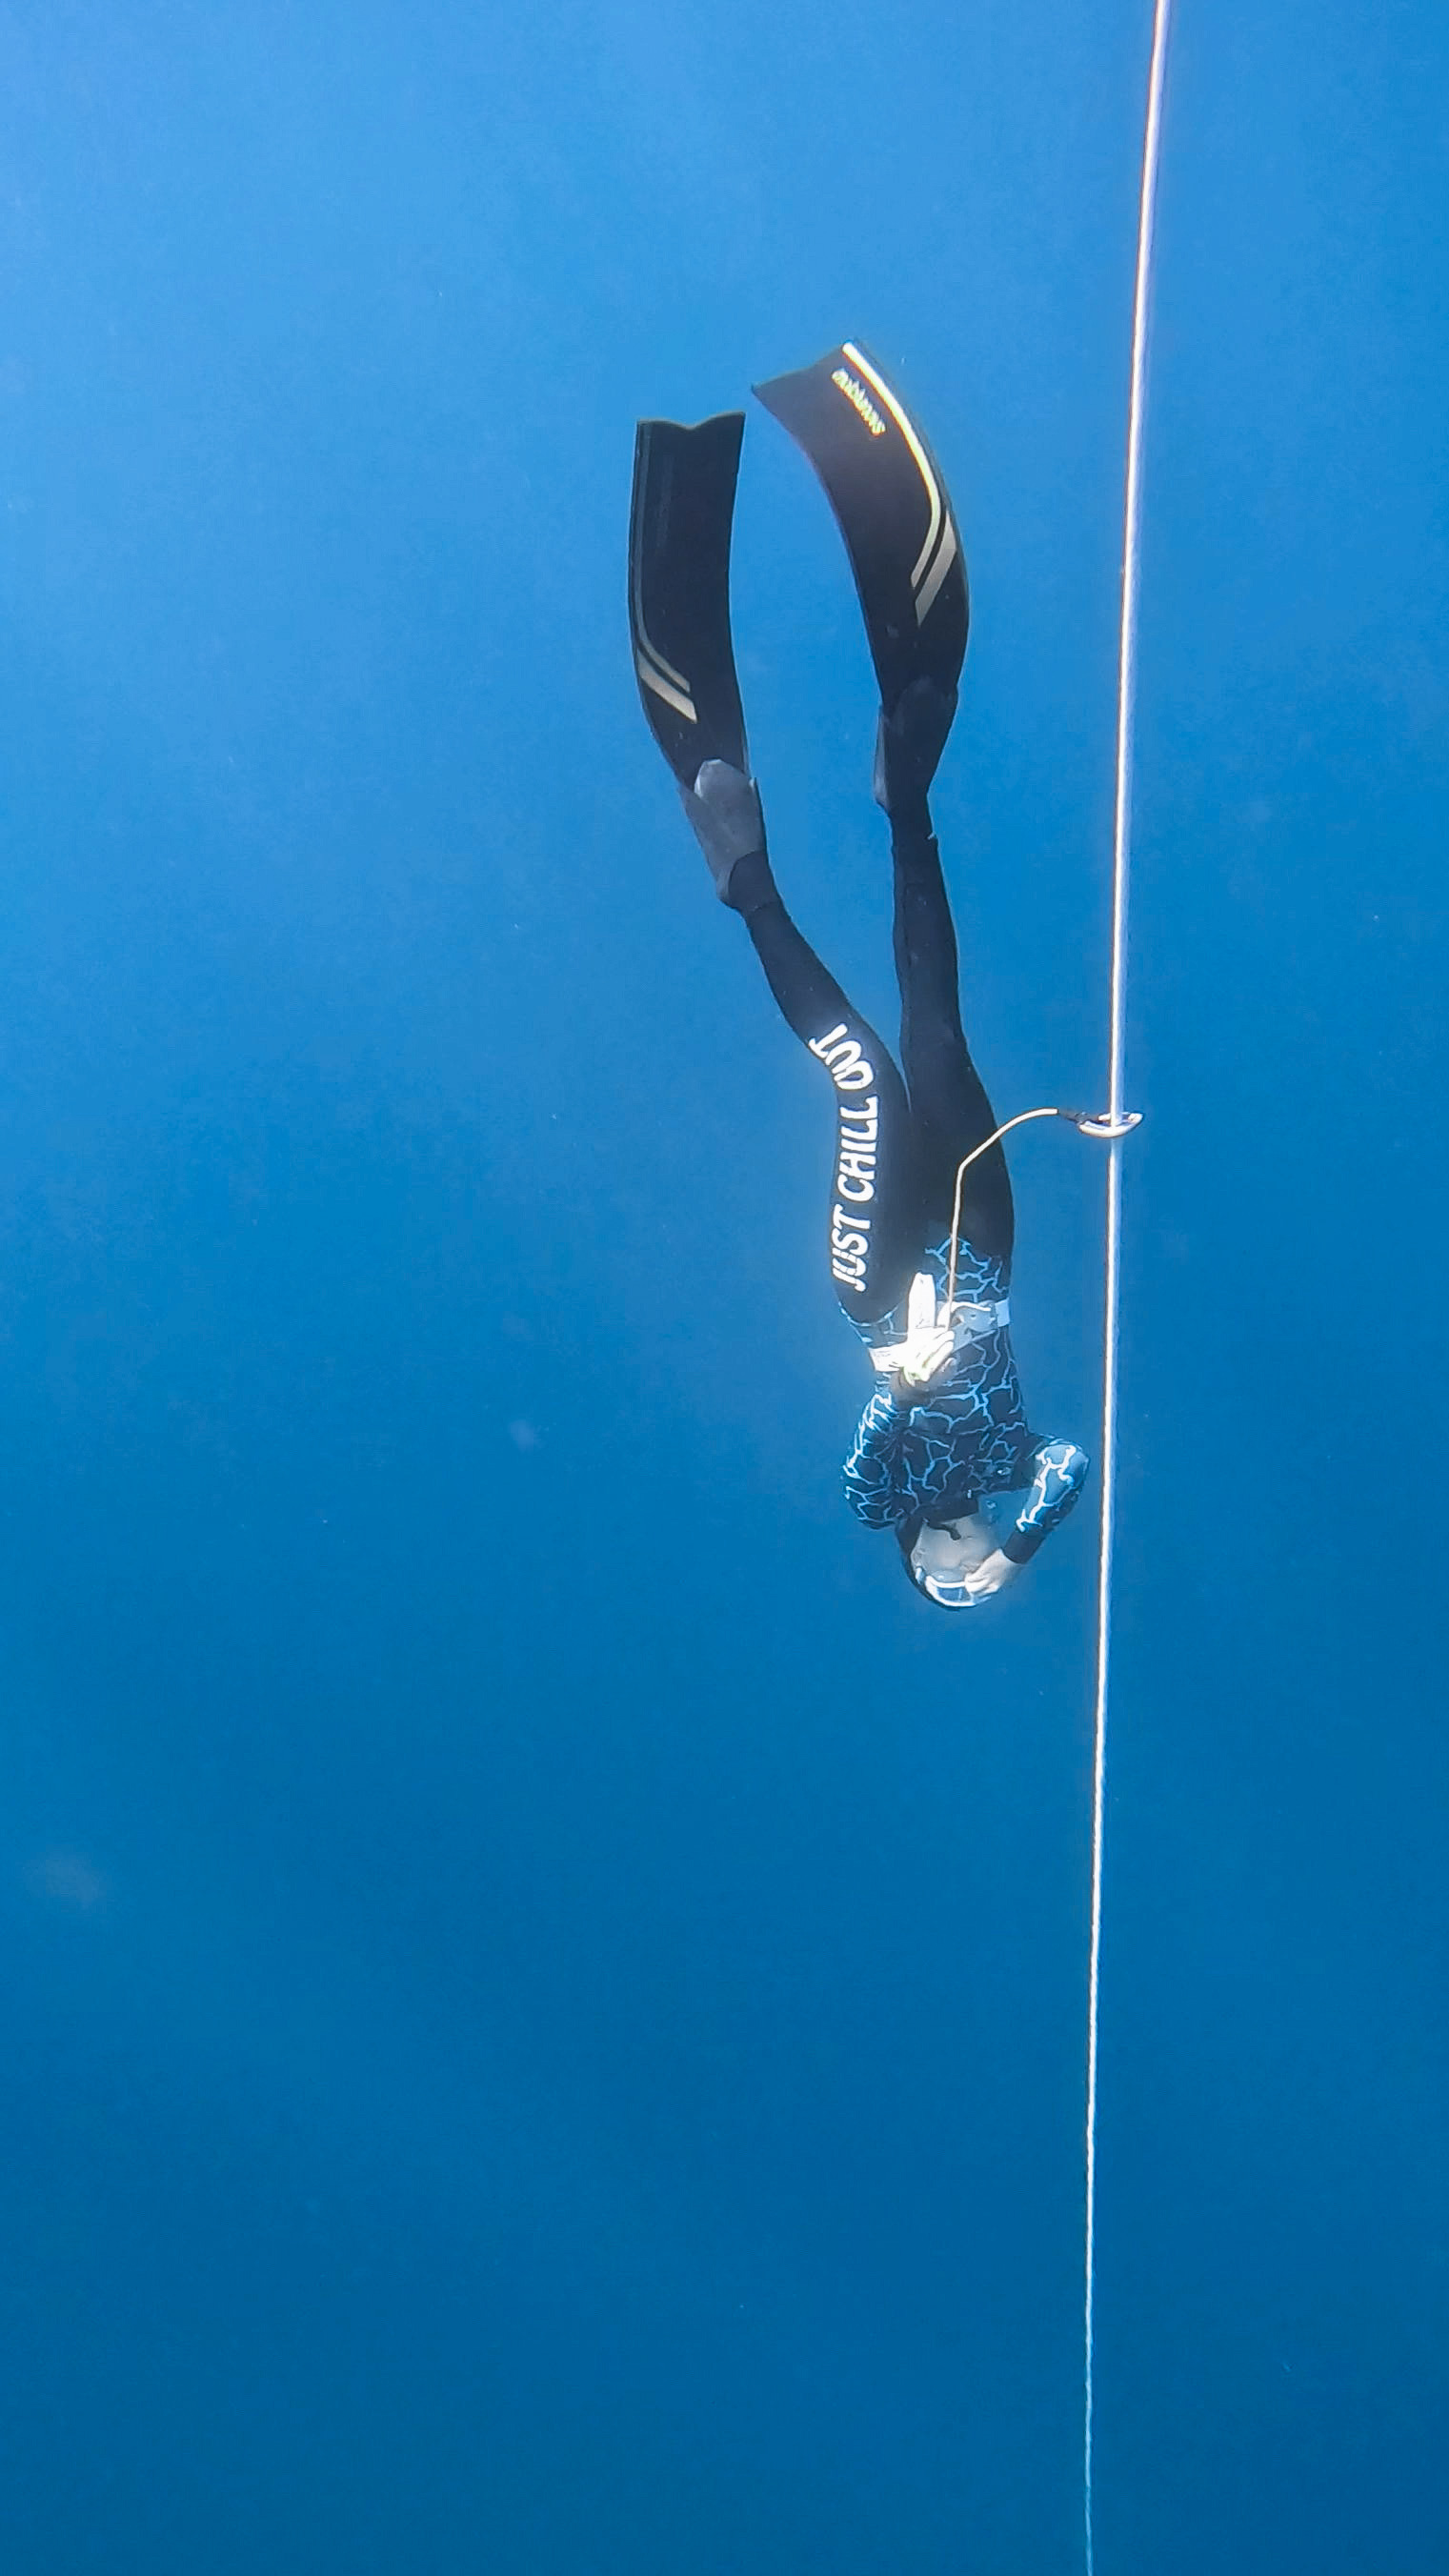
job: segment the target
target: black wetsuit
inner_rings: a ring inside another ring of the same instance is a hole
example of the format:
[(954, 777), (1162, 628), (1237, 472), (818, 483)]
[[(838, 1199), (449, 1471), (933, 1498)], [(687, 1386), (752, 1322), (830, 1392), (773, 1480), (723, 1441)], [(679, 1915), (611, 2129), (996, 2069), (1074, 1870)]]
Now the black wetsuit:
[[(945, 1296), (957, 1167), (998, 1124), (965, 1040), (960, 1014), (957, 945), (937, 847), (928, 825), (895, 824), (892, 830), (895, 962), (901, 997), (901, 1072), (793, 923), (762, 861), (758, 886), (732, 891), (786, 1023), (831, 1073), (837, 1105), (837, 1149), (829, 1228), (830, 1271), (841, 1307), (868, 1345), (881, 1348), (902, 1338), (909, 1281), (926, 1269)], [(1005, 1153), (997, 1143), (966, 1171), (962, 1189), (956, 1294), (982, 1308), (981, 1329), (924, 1397), (909, 1402), (883, 1380), (865, 1408), (845, 1470), (846, 1499), (867, 1526), (893, 1529), (907, 1552), (924, 1520), (939, 1526), (972, 1514), (982, 1495), (1027, 1490), (1024, 1503), (1001, 1545), (1010, 1559), (1024, 1563), (1073, 1506), (1088, 1468), (1085, 1454), (1068, 1441), (1040, 1438), (1027, 1425), (1005, 1314), (1015, 1226)]]

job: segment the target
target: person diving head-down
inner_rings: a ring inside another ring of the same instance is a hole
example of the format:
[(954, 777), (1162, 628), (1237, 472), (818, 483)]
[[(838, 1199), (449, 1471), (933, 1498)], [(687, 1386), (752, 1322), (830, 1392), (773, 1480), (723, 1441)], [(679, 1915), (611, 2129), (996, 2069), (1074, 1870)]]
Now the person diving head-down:
[(894, 1533), (903, 1566), (919, 1596), (951, 1612), (976, 1607), (1006, 1588), (1075, 1504), (1089, 1465), (1078, 1446), (1029, 1429), (1012, 1351), (1008, 1303), (1014, 1224), (1010, 1179), (990, 1103), (962, 1033), (955, 934), (927, 797), (954, 719), (969, 618), (960, 534), (944, 481), (922, 434), (876, 363), (849, 341), (809, 367), (756, 388), (759, 399), (796, 439), (824, 486), (849, 553), (880, 696), (873, 790), (890, 823), (894, 886), (894, 954), (901, 999), (900, 1068), (789, 918), (773, 875), (758, 787), (751, 773), (729, 621), (729, 550), (744, 414), (723, 414), (693, 427), (651, 419), (638, 424), (630, 532), (629, 613), (640, 700), (723, 903), (742, 916), (782, 1016), (830, 1077), (837, 1121), (826, 1251), (837, 1301), (872, 1355), (877, 1379), (843, 1469), (846, 1500), (865, 1527)]

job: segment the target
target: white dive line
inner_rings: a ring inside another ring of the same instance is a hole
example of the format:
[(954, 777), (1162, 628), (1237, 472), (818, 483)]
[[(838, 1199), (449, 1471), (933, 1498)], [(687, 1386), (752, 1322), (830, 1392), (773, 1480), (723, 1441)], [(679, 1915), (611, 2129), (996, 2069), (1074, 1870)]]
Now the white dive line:
[[(1133, 807), (1133, 766), (1139, 595), (1142, 469), (1148, 334), (1165, 64), (1171, 0), (1155, 0), (1141, 182), (1133, 310), (1131, 373), (1128, 411), (1116, 735), (1109, 1010), (1109, 1120), (1116, 1125), (1123, 1113), (1127, 910)], [(1093, 1787), (1085, 2122), (1085, 2234), (1083, 2384), (1083, 2497), (1086, 2576), (1094, 2576), (1093, 2452), (1096, 2259), (1096, 2157), (1105, 1795), (1116, 1486), (1118, 1375), (1120, 1324), (1121, 1137), (1109, 1142), (1106, 1196), (1103, 1390)]]

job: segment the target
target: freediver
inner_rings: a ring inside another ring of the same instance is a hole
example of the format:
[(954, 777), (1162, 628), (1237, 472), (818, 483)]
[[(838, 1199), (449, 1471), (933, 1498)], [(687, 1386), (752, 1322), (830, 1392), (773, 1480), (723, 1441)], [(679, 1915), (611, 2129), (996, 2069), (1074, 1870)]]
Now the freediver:
[[(630, 620), (641, 701), (723, 902), (742, 917), (784, 1020), (833, 1079), (838, 1141), (827, 1239), (832, 1280), (841, 1308), (876, 1357), (878, 1378), (843, 1469), (846, 1500), (867, 1528), (894, 1530), (905, 1571), (921, 1595), (951, 1611), (973, 1608), (1007, 1587), (1076, 1503), (1089, 1463), (1075, 1443), (1029, 1430), (1010, 1340), (1008, 1298), (1015, 1221), (1008, 1170), (996, 1119), (962, 1033), (955, 934), (927, 797), (954, 718), (969, 621), (965, 569), (954, 511), (927, 444), (877, 365), (853, 342), (754, 390), (816, 468), (849, 553), (881, 694), (873, 793), (889, 819), (894, 877), (894, 955), (901, 1000), (900, 1071), (789, 917), (772, 873), (758, 788), (751, 775), (730, 630), (729, 551), (744, 413), (725, 413), (693, 427), (650, 419), (638, 424), (630, 537)], [(1005, 1494), (1024, 1498), (1000, 1537), (982, 1502)]]

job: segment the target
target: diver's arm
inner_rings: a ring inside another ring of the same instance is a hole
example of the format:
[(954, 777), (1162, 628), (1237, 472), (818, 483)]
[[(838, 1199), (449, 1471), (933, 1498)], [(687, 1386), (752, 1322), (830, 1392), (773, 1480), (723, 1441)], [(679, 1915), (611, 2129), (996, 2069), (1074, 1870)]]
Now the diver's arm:
[(889, 1386), (877, 1387), (862, 1413), (843, 1472), (845, 1495), (851, 1509), (867, 1528), (889, 1529), (906, 1516), (910, 1501), (902, 1491), (899, 1471), (902, 1441), (910, 1408), (897, 1402)]
[(1051, 1439), (1039, 1442), (1033, 1457), (1032, 1484), (1012, 1529), (1003, 1542), (1001, 1554), (1016, 1567), (1029, 1562), (1043, 1542), (1075, 1506), (1090, 1464), (1086, 1453), (1067, 1440)]
[(973, 1604), (998, 1594), (1014, 1582), (1044, 1540), (1074, 1506), (1089, 1466), (1086, 1454), (1067, 1441), (1051, 1440), (1038, 1443), (1033, 1456), (1033, 1480), (1027, 1499), (1006, 1539), (964, 1577), (964, 1589)]

